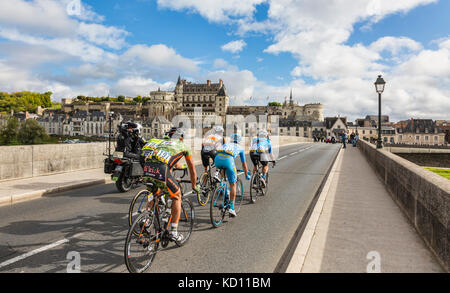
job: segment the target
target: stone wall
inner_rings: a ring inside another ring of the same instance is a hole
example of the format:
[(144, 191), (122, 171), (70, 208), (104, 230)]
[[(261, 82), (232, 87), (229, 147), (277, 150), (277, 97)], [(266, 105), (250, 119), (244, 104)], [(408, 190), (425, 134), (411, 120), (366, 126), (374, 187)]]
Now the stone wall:
[[(102, 168), (105, 157), (103, 154), (107, 152), (107, 147), (108, 143), (82, 143), (78, 144), (64, 144), (46, 145), (24, 146), (4, 146), (0, 147), (0, 181), (7, 180), (28, 178), (89, 169)], [(272, 137), (273, 142), (280, 146), (294, 143), (311, 142), (311, 139), (296, 137)], [(200, 161), (200, 149), (193, 152), (195, 161)], [(250, 139), (246, 138), (246, 151), (248, 152)], [(189, 140), (185, 142), (194, 150), (194, 144)], [(114, 144), (111, 149), (114, 150)], [(276, 155), (278, 150), (275, 150)]]
[(450, 168), (450, 153), (430, 153), (426, 154), (426, 153), (422, 154), (418, 153), (397, 153), (397, 155), (420, 166), (433, 167)]
[(450, 269), (449, 225), (450, 215), (450, 180), (444, 178), (396, 155), (385, 150), (378, 150), (372, 145), (359, 139), (358, 146), (365, 156), (381, 180), (383, 180), (387, 188), (394, 200), (402, 210), (443, 266), (448, 272)]
[(33, 177), (89, 169), (102, 168), (104, 158), (103, 153), (107, 152), (107, 143), (85, 143), (81, 144), (65, 144), (45, 145), (23, 146), (6, 146), (0, 147), (0, 181), (5, 180), (28, 178)]

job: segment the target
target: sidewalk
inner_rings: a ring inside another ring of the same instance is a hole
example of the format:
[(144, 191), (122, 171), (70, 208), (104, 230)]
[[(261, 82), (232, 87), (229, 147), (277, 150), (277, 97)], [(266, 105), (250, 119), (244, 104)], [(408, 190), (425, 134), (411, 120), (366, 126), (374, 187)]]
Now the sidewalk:
[(105, 175), (103, 168), (99, 169), (93, 169), (67, 173), (23, 179), (0, 182), (0, 206), (7, 206), (16, 203), (33, 199), (39, 198), (45, 195), (49, 194), (92, 185), (105, 183), (110, 180), (110, 175)]
[[(358, 148), (354, 148), (350, 145), (346, 149), (342, 149), (334, 168), (324, 189), (325, 198), (319, 200), (310, 220), (316, 215), (316, 220), (317, 225), (308, 231), (307, 227), (298, 247), (303, 247), (304, 253), (301, 258), (296, 251), (293, 257), (298, 260), (295, 264), (296, 272), (314, 273), (318, 272), (331, 273), (354, 273), (377, 272), (389, 273), (424, 272), (444, 272), (434, 256), (390, 196), (384, 185), (377, 177), (374, 171)], [(303, 239), (308, 237), (310, 233), (309, 241)]]

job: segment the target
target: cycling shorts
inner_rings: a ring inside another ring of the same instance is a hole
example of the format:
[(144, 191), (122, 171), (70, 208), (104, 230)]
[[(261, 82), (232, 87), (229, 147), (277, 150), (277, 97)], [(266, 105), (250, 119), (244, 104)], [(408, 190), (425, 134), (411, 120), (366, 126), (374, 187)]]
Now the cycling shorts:
[(257, 166), (260, 162), (262, 166), (267, 166), (269, 161), (270, 161), (270, 156), (268, 153), (250, 152), (250, 157), (252, 162), (254, 166)]
[(214, 161), (216, 168), (224, 169), (226, 173), (227, 178), (230, 183), (236, 183), (237, 181), (237, 170), (235, 164), (234, 158), (231, 156), (227, 154), (222, 153), (218, 153)]
[(144, 167), (144, 174), (143, 178), (155, 184), (159, 187), (163, 187), (164, 191), (167, 187), (167, 191), (168, 191), (171, 199), (180, 191), (180, 186), (176, 179), (174, 178), (171, 170), (168, 165), (163, 163), (157, 162), (145, 162)]
[(203, 166), (205, 167), (209, 166), (209, 159), (211, 158), (213, 161), (214, 163), (214, 160), (217, 154), (217, 152), (215, 149), (209, 150), (203, 148), (201, 152), (201, 157)]

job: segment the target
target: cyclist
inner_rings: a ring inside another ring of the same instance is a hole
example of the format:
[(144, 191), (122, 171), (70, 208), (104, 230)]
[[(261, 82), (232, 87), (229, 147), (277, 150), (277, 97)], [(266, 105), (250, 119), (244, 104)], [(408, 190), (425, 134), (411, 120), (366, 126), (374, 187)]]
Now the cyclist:
[[(220, 125), (216, 125), (212, 130), (209, 135), (206, 136), (203, 141), (201, 153), (202, 165), (203, 163), (205, 174), (208, 170), (210, 157), (214, 161), (217, 154), (217, 148), (221, 145), (225, 144), (225, 140), (223, 136), (224, 132), (224, 128)], [(219, 171), (217, 170), (213, 178), (220, 182), (218, 177)]]
[[(250, 149), (250, 157), (254, 166), (253, 173), (257, 173), (257, 166), (259, 162), (263, 166), (263, 170), (261, 178), (261, 182), (263, 187), (265, 188), (267, 175), (269, 169), (268, 166), (268, 162), (271, 161), (273, 162), (273, 166), (275, 166), (275, 160), (272, 151), (272, 144), (268, 132), (264, 130), (259, 130), (257, 137), (253, 138), (252, 143)], [(251, 184), (255, 184), (253, 181)]]
[(193, 190), (198, 193), (200, 188), (196, 183), (197, 177), (191, 151), (183, 142), (185, 132), (181, 128), (173, 127), (168, 134), (169, 139), (160, 143), (146, 159), (144, 170), (146, 177), (160, 189), (168, 192), (172, 201), (172, 219), (170, 229), (170, 239), (174, 241), (183, 241), (183, 235), (177, 233), (178, 223), (180, 218), (181, 206), (181, 192), (179, 184), (173, 176), (172, 171), (173, 168), (182, 168), (180, 160), (185, 157), (189, 172)]
[(244, 171), (247, 181), (251, 179), (249, 170), (246, 163), (245, 158), (244, 150), (240, 144), (243, 138), (238, 134), (232, 134), (230, 138), (230, 143), (220, 146), (217, 150), (217, 155), (214, 161), (217, 168), (223, 168), (225, 171), (228, 180), (230, 184), (230, 208), (229, 212), (231, 217), (236, 217), (235, 207), (236, 193), (237, 172), (235, 164), (235, 158), (239, 156), (243, 166)]

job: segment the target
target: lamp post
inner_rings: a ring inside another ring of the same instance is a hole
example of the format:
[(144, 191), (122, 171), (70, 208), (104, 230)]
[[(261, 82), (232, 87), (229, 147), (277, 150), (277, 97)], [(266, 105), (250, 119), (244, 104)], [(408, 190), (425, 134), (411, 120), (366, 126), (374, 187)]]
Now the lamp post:
[(384, 146), (382, 146), (381, 129), (381, 123), (382, 125), (381, 118), (381, 96), (384, 91), (385, 85), (386, 83), (380, 74), (378, 77), (378, 78), (375, 83), (376, 92), (378, 93), (379, 97), (379, 106), (378, 125), (378, 133), (377, 148), (380, 149)]

